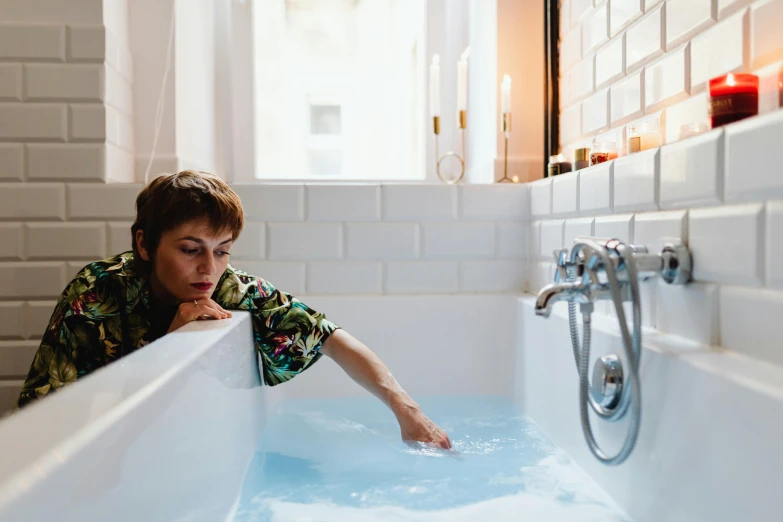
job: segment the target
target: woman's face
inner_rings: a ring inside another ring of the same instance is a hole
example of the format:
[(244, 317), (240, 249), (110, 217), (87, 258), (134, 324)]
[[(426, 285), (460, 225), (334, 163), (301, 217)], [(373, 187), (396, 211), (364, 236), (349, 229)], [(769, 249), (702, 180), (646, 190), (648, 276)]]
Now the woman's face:
[[(173, 303), (171, 304), (210, 298), (229, 261), (229, 250), (232, 245), (232, 233), (228, 231), (216, 232), (207, 219), (187, 222), (174, 229), (166, 231), (162, 235), (152, 263), (151, 285), (153, 294), (158, 298)], [(149, 252), (140, 244), (143, 240), (143, 231), (138, 231), (136, 239), (142, 259), (150, 261)]]

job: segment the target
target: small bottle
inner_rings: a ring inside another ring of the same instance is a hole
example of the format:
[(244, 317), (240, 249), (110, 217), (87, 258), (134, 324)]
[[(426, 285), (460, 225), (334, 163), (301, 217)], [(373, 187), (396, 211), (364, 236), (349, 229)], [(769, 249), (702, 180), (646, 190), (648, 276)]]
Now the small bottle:
[(662, 137), (658, 120), (656, 119), (649, 119), (636, 124), (629, 124), (627, 127), (627, 153), (630, 154), (658, 147), (662, 145)]
[(589, 166), (589, 156), (590, 148), (576, 148), (575, 152), (574, 171), (579, 170), (585, 168)]
[(612, 141), (600, 141), (598, 142), (594, 142), (590, 154), (590, 164), (595, 165), (618, 158), (618, 154), (616, 142)]
[(683, 139), (705, 133), (711, 129), (709, 122), (693, 122), (691, 123), (683, 124), (680, 129), (679, 139)]
[(553, 155), (549, 157), (549, 163), (547, 168), (548, 176), (550, 177), (565, 173), (570, 172), (572, 167), (571, 163), (566, 161), (564, 156), (561, 152), (561, 154)]

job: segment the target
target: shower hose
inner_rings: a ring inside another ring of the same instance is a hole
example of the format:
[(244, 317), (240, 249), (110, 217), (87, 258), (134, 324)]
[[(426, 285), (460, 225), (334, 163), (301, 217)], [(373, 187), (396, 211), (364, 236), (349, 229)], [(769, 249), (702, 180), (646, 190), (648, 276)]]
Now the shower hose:
[[(575, 301), (568, 301), (569, 326), (574, 357), (579, 377), (579, 394), (581, 425), (589, 449), (598, 460), (608, 465), (618, 465), (625, 461), (634, 448), (638, 435), (641, 418), (641, 395), (639, 379), (639, 367), (641, 355), (641, 316), (638, 272), (631, 247), (620, 242), (609, 242), (614, 246), (606, 248), (592, 240), (582, 240), (572, 251), (568, 275), (570, 280), (576, 281), (575, 263), (581, 249), (588, 248), (595, 257), (591, 257), (585, 266), (585, 270), (594, 270), (599, 259), (605, 268), (611, 297), (618, 318), (625, 354), (630, 375), (624, 379), (619, 405), (612, 409), (605, 408), (594, 399), (588, 377), (590, 354), (592, 305), (582, 305), (583, 321), (583, 339), (580, 347), (577, 322)], [(625, 441), (616, 455), (608, 456), (598, 445), (593, 434), (588, 409), (588, 403), (599, 417), (609, 421), (616, 421), (622, 418), (630, 407), (631, 416)], [(621, 289), (615, 266), (610, 256), (612, 248), (622, 260), (617, 266), (624, 266), (628, 273), (632, 302), (632, 314), (633, 334), (629, 332), (623, 305)]]

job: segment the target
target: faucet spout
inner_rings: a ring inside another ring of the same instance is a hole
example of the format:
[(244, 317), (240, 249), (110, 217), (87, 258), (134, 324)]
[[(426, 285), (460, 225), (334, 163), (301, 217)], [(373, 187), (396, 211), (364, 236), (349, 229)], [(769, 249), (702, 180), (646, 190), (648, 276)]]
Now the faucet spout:
[(551, 313), (553, 304), (559, 301), (566, 301), (587, 302), (588, 299), (585, 293), (585, 286), (580, 282), (566, 282), (564, 283), (556, 283), (547, 285), (539, 291), (535, 305), (535, 312), (537, 316), (549, 317)]

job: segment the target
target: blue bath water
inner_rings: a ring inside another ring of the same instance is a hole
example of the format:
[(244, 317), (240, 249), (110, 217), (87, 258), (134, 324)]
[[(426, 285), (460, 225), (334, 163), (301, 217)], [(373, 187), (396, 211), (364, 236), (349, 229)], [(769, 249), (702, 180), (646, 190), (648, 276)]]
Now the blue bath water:
[(248, 471), (234, 522), (327, 522), (410, 521), (421, 522), (514, 521), (613, 522), (630, 520), (531, 420), (518, 414), (509, 400), (490, 396), (451, 397), (419, 399), (424, 411), (451, 436), (453, 447), (451, 451), (401, 443), (397, 421), (381, 403), (372, 398), (293, 400), (282, 403), (270, 419)]

